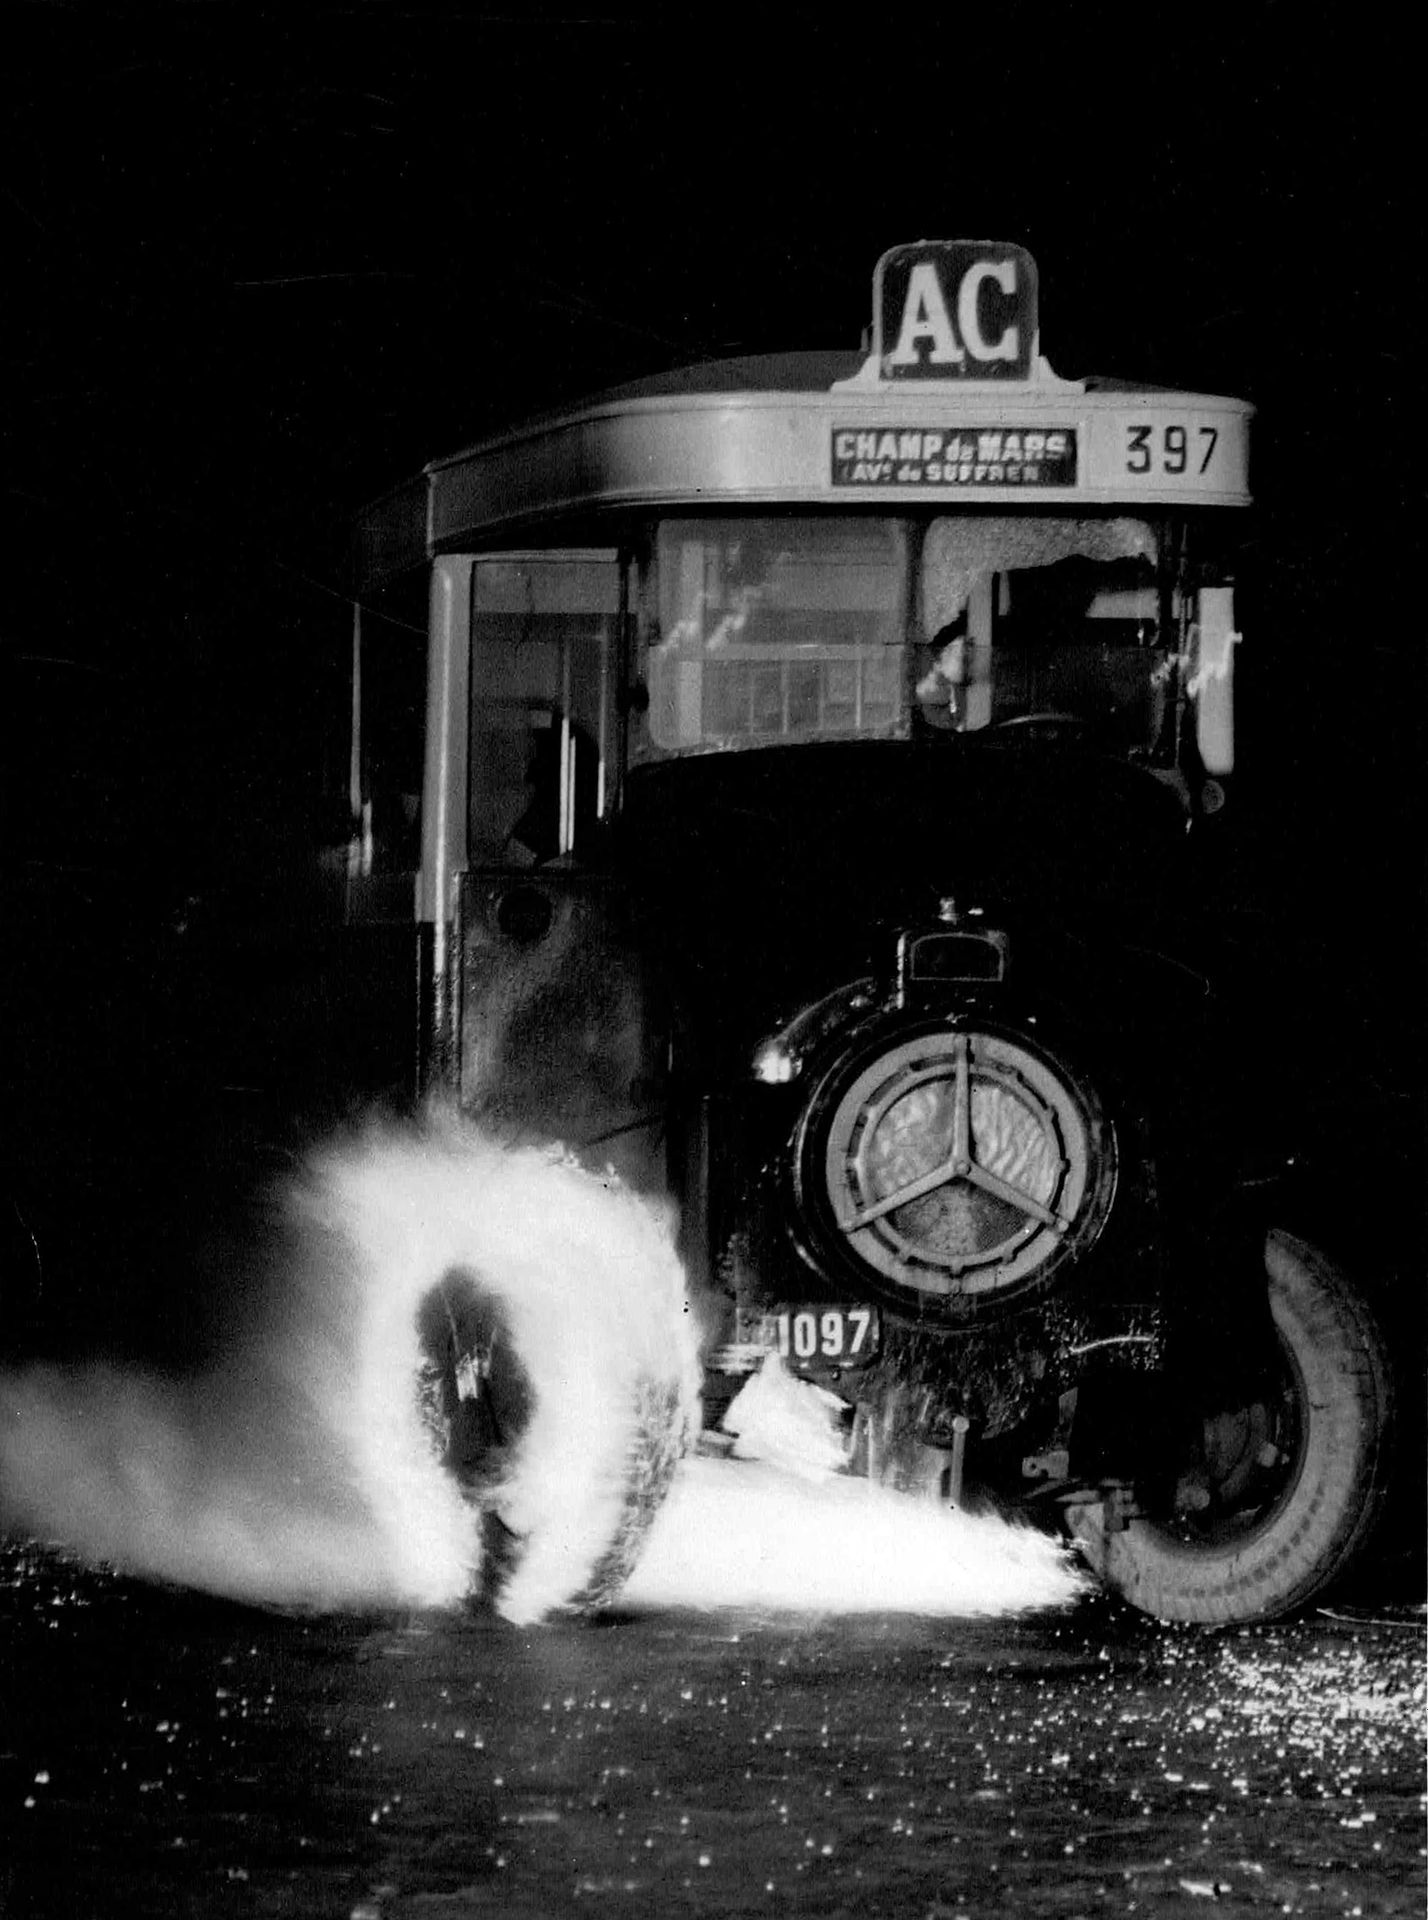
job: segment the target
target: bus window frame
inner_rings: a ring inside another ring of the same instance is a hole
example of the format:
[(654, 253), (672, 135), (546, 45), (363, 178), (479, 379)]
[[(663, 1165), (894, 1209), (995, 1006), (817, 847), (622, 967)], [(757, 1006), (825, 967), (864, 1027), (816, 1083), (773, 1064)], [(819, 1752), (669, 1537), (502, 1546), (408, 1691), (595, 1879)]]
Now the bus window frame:
[[(546, 547), (499, 548), (470, 555), (466, 701), (467, 733), (465, 815), (471, 867), (484, 870), (583, 865), (588, 843), (611, 816), (618, 800), (624, 751), (622, 715), (617, 691), (621, 683), (627, 550), (614, 542), (597, 546), (584, 543)], [(593, 703), (595, 766), (594, 807), (580, 807), (582, 714), (576, 711), (576, 654), (586, 643), (571, 634), (556, 635), (558, 687), (533, 687), (523, 696), (517, 686), (509, 698), (526, 709), (527, 727), (507, 729), (526, 738), (529, 756), (524, 784), (536, 787), (530, 806), (511, 822), (497, 844), (494, 828), (483, 831), (478, 805), (481, 731), (477, 711), (482, 688), (479, 586), (483, 567), (541, 568), (580, 566), (613, 569), (613, 606), (592, 606), (577, 617), (601, 619), (609, 624), (599, 638)], [(546, 730), (533, 724), (536, 713), (548, 713), (559, 739), (556, 756), (559, 787), (554, 806), (555, 836), (553, 850), (516, 841), (515, 835), (529, 813), (536, 812), (542, 798), (533, 768), (536, 738)]]

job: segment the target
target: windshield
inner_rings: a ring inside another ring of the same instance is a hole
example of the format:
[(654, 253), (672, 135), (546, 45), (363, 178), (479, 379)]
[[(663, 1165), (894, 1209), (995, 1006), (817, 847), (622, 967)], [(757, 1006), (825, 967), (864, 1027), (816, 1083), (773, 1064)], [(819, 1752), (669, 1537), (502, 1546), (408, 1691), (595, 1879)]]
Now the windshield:
[(647, 748), (661, 754), (753, 746), (781, 740), (895, 734), (906, 729), (907, 691), (904, 658), (907, 574), (906, 533), (898, 521), (853, 519), (719, 519), (666, 521), (658, 531), (653, 617), (644, 621), (642, 670), (649, 697), (643, 732)]
[(1166, 745), (1180, 645), (1171, 617), (1175, 608), (1156, 526), (1127, 516), (967, 515), (912, 521), (853, 516), (675, 519), (658, 526), (651, 568), (639, 592), (639, 713), (631, 730), (632, 759), (856, 737), (908, 737), (921, 732), (976, 732), (1036, 716), (1081, 723), (1111, 746), (1147, 756)]
[(1128, 748), (1153, 746), (1160, 740), (1175, 661), (1163, 644), (1157, 540), (1150, 524), (1130, 517), (938, 518), (927, 527), (920, 567), (919, 625), (914, 644), (915, 698), (925, 724), (966, 732), (1041, 716), (1082, 722), (1112, 743)]

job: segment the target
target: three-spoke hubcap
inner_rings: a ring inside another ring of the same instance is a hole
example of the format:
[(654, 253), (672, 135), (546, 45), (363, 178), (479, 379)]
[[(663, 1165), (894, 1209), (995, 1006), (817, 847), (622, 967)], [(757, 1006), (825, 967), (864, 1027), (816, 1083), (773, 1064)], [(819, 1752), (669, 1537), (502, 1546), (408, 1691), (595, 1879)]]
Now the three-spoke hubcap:
[(1003, 1035), (941, 1027), (891, 1044), (859, 1068), (836, 1095), (824, 1137), (822, 1171), (833, 1228), (855, 1259), (898, 1288), (948, 1296), (985, 1294), (1016, 1286), (1046, 1266), (1088, 1223), (1097, 1188), (1098, 1132), (1090, 1102), (1064, 1073), (1030, 1046)]

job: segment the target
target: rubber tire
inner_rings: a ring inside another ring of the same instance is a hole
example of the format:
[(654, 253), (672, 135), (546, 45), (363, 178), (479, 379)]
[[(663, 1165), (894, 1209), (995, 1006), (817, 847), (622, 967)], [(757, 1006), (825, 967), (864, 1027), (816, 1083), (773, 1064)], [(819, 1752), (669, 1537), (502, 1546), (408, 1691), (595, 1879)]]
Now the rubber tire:
[(1071, 1508), (1070, 1529), (1097, 1576), (1135, 1607), (1166, 1621), (1224, 1625), (1262, 1622), (1296, 1612), (1342, 1577), (1370, 1537), (1384, 1497), (1391, 1411), (1390, 1371), (1377, 1326), (1347, 1278), (1320, 1251), (1276, 1229), (1267, 1236), (1264, 1255), (1271, 1315), (1297, 1391), (1300, 1442), (1293, 1480), (1250, 1531), (1216, 1544), (1187, 1541), (1147, 1518), (1135, 1518), (1121, 1530), (1109, 1526), (1104, 1502)]
[[(423, 1296), (416, 1315), (421, 1360), (414, 1385), (421, 1421), (443, 1469), (452, 1474), (482, 1518), (482, 1567), (472, 1603), (496, 1607), (530, 1543), (505, 1525), (500, 1515), (500, 1488), (534, 1405), (532, 1389), (498, 1304), (470, 1270), (453, 1269)], [(585, 1613), (611, 1604), (632, 1572), (649, 1531), (670, 1489), (685, 1443), (684, 1405), (680, 1382), (642, 1378), (635, 1383), (631, 1442), (624, 1466), (623, 1493), (617, 1525), (579, 1591), (563, 1603), (561, 1611)], [(462, 1398), (456, 1371), (462, 1357), (481, 1351), (488, 1358), (479, 1396)]]
[(593, 1612), (614, 1604), (636, 1565), (653, 1522), (663, 1506), (685, 1448), (685, 1426), (681, 1391), (677, 1384), (644, 1379), (637, 1385), (633, 1437), (626, 1462), (623, 1503), (618, 1528), (598, 1559), (584, 1586), (568, 1606), (579, 1612)]

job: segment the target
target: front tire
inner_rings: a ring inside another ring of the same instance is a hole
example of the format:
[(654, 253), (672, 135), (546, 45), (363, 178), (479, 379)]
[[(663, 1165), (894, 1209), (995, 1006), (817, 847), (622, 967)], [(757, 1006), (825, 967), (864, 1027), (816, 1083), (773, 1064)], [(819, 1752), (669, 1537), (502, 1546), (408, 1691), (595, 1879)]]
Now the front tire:
[(1269, 1307), (1280, 1351), (1278, 1377), (1249, 1405), (1216, 1414), (1203, 1422), (1202, 1473), (1189, 1500), (1183, 1478), (1174, 1511), (1157, 1518), (1141, 1515), (1120, 1526), (1109, 1499), (1071, 1507), (1069, 1527), (1096, 1574), (1130, 1603), (1163, 1620), (1232, 1625), (1267, 1620), (1298, 1610), (1344, 1575), (1373, 1531), (1384, 1494), (1391, 1406), (1390, 1375), (1379, 1332), (1361, 1299), (1337, 1266), (1308, 1244), (1276, 1229), (1267, 1236), (1264, 1252)]

